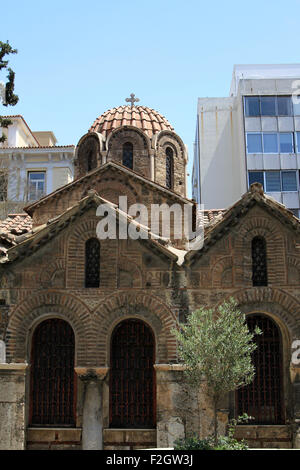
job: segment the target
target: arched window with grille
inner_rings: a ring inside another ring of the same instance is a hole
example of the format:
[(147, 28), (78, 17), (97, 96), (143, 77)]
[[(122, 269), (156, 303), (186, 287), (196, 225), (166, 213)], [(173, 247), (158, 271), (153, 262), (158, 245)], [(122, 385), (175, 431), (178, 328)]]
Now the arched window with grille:
[(166, 187), (170, 189), (173, 189), (173, 173), (174, 167), (173, 169), (174, 163), (173, 156), (173, 152), (172, 148), (168, 147), (167, 146), (166, 153)]
[(284, 424), (283, 399), (283, 381), (282, 372), (283, 368), (282, 359), (283, 361), (281, 334), (275, 322), (269, 317), (258, 314), (247, 316), (247, 323), (249, 329), (252, 333), (257, 325), (263, 333), (260, 335), (255, 335), (254, 339), (257, 345), (257, 349), (252, 353), (252, 359), (255, 369), (255, 376), (253, 382), (247, 386), (240, 389), (236, 392), (236, 417), (245, 413), (254, 418), (249, 424), (271, 425), (272, 424)]
[(133, 169), (133, 144), (129, 142), (126, 142), (123, 146), (123, 150), (122, 161), (123, 165), (131, 169)]
[(265, 239), (261, 236), (253, 237), (252, 244), (252, 278), (253, 286), (268, 286), (267, 269), (267, 262), (266, 243)]
[(44, 321), (37, 326), (33, 334), (31, 354), (30, 403), (30, 412), (29, 421), (31, 426), (75, 426), (76, 391), (74, 369), (75, 341), (73, 330), (67, 322), (61, 319), (52, 318)]
[(91, 238), (86, 241), (85, 248), (85, 288), (95, 288), (99, 287), (100, 283), (100, 241), (96, 238)]
[(155, 354), (155, 344), (153, 332), (144, 322), (136, 319), (128, 319), (118, 324), (113, 332), (111, 342), (110, 394), (110, 427), (116, 428), (151, 428), (155, 427), (155, 378), (154, 372)]

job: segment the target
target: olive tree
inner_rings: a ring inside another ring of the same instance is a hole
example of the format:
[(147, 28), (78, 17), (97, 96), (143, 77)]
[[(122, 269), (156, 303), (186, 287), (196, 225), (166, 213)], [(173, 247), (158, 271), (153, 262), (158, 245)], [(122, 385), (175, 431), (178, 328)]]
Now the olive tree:
[(252, 382), (255, 374), (254, 366), (252, 362), (252, 353), (256, 349), (256, 345), (253, 341), (254, 336), (261, 333), (258, 327), (253, 333), (249, 331), (244, 314), (240, 312), (235, 301), (231, 298), (228, 302), (224, 302), (216, 309), (201, 308), (188, 315), (186, 323), (180, 325), (179, 330), (173, 330), (178, 342), (179, 357), (186, 366), (185, 375), (191, 386), (198, 387), (205, 381), (206, 391), (212, 400), (214, 415), (214, 441), (217, 445), (218, 433), (218, 425), (217, 412), (220, 401), (228, 392), (233, 391)]

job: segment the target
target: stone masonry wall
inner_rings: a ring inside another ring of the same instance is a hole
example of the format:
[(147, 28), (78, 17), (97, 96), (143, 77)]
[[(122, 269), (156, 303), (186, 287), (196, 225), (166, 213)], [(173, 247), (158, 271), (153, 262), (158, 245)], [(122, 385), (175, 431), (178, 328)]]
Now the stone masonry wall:
[[(281, 332), (284, 362), (284, 405), (287, 422), (292, 423), (295, 417), (299, 415), (299, 392), (295, 393), (299, 379), (299, 371), (291, 368), (291, 344), (294, 339), (300, 339), (300, 287), (298, 282), (300, 269), (299, 241), (293, 232), (261, 208), (255, 205), (230, 231), (193, 262), (183, 268), (146, 241), (107, 240), (101, 243), (101, 257), (100, 288), (84, 289), (84, 241), (94, 233), (96, 220), (92, 212), (88, 212), (76, 220), (55, 238), (35, 253), (12, 265), (8, 265), (0, 274), (0, 295), (10, 299), (8, 314), (8, 326), (3, 336), (6, 342), (8, 363), (30, 363), (30, 344), (32, 331), (41, 320), (52, 316), (66, 319), (74, 329), (76, 341), (76, 366), (89, 367), (110, 367), (110, 338), (113, 330), (120, 320), (127, 318), (141, 318), (153, 329), (156, 345), (157, 409), (157, 445), (170, 445), (176, 436), (201, 429), (204, 435), (209, 432), (211, 409), (207, 400), (200, 397), (200, 409), (196, 399), (182, 382), (182, 372), (174, 367), (178, 362), (175, 339), (170, 330), (189, 312), (201, 306), (215, 306), (232, 296), (236, 298), (241, 309), (246, 314), (262, 312), (275, 320)], [(5, 445), (21, 448), (24, 437), (24, 398), (25, 389), (23, 372), (19, 374), (2, 372), (0, 366), (0, 405), (2, 416), (11, 423), (8, 430), (0, 426)], [(251, 287), (251, 237), (262, 234), (266, 238), (269, 282), (268, 287)], [(221, 424), (225, 425), (230, 406), (225, 403), (223, 413), (219, 417)], [(78, 394), (78, 427), (81, 423), (82, 395)], [(183, 414), (182, 403), (187, 403), (185, 409)]]
[(0, 364), (0, 450), (24, 450), (25, 446), (25, 372), (26, 366), (23, 364), (13, 365), (15, 364)]

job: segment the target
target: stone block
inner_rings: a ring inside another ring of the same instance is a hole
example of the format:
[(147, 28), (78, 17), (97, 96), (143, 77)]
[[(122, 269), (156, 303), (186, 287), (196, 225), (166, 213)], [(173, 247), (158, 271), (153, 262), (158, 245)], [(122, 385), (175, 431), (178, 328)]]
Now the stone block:
[(267, 449), (291, 449), (292, 447), (292, 446), (291, 442), (279, 441), (263, 441), (261, 445), (262, 448)]
[(247, 425), (243, 426), (237, 426), (235, 432), (235, 437), (238, 439), (243, 439), (248, 442), (249, 447), (254, 448), (262, 447), (263, 448), (291, 448), (292, 442), (292, 438), (291, 427), (284, 425)]
[(124, 432), (123, 430), (105, 429), (103, 433), (104, 438), (104, 442), (110, 443), (115, 442), (124, 442)]
[(257, 429), (257, 437), (260, 438), (264, 438), (272, 440), (275, 439), (291, 439), (291, 431), (289, 427), (290, 426), (258, 426)]
[(0, 364), (6, 362), (6, 346), (4, 341), (2, 340), (0, 340)]
[(37, 442), (41, 443), (45, 442), (49, 443), (58, 442), (62, 443), (65, 442), (72, 442), (77, 443), (81, 441), (81, 428), (76, 429), (74, 428), (28, 428), (27, 433), (27, 441), (31, 443)]
[(104, 450), (115, 450), (119, 451), (126, 450), (131, 450), (130, 446), (121, 446), (123, 445), (117, 446), (109, 445), (105, 445), (104, 448)]
[(152, 442), (156, 440), (156, 430), (151, 431), (135, 430), (126, 430), (125, 433), (125, 442), (135, 442), (139, 443), (143, 442), (147, 443), (148, 442)]
[(185, 428), (181, 418), (179, 417), (170, 417), (168, 420), (162, 421), (157, 424), (157, 443), (158, 447), (162, 447), (169, 448), (174, 447), (174, 441), (181, 438), (185, 438)]
[(21, 365), (2, 364), (0, 367), (0, 450), (23, 450), (25, 446), (25, 407), (24, 403), (25, 387), (25, 372)]
[(105, 429), (103, 434), (104, 438), (104, 445), (106, 450), (108, 446), (117, 446), (117, 450), (127, 445), (131, 448), (134, 446), (139, 447), (144, 445), (147, 447), (156, 445), (156, 429), (150, 430), (132, 429), (130, 430), (126, 429), (122, 430), (114, 429)]
[(38, 442), (40, 443), (45, 442), (49, 443), (53, 441), (55, 441), (55, 433), (54, 429), (46, 429), (32, 428), (28, 428), (27, 431), (27, 441), (30, 442)]
[(24, 450), (25, 446), (24, 419), (24, 405), (20, 405), (17, 403), (0, 403), (0, 450)]
[(256, 427), (254, 426), (237, 426), (235, 430), (235, 437), (239, 439), (255, 439), (257, 436)]
[(22, 378), (18, 376), (14, 376), (6, 374), (2, 376), (0, 371), (0, 402), (13, 403), (17, 400), (24, 396), (24, 383)]

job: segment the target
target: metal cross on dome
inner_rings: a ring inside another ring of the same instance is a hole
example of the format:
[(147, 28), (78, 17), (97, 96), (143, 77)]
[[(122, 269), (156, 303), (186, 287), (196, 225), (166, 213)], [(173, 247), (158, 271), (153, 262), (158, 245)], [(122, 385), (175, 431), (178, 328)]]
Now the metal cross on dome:
[(140, 99), (135, 97), (135, 95), (136, 94), (132, 93), (130, 94), (130, 98), (126, 98), (125, 100), (126, 102), (130, 102), (131, 104), (131, 106), (133, 106), (135, 102), (136, 102), (140, 101)]

